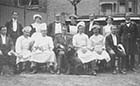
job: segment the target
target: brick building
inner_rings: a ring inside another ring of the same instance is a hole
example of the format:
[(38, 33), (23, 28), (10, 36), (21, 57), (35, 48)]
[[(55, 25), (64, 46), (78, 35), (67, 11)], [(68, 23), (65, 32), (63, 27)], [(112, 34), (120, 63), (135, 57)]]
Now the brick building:
[[(0, 0), (0, 17), (1, 17), (0, 21), (0, 25), (4, 23), (10, 17), (9, 13), (11, 12), (11, 9), (16, 9), (20, 12), (21, 16), (20, 20), (22, 21), (24, 25), (28, 25), (28, 24), (32, 23), (32, 15), (35, 13), (41, 13), (43, 16), (43, 21), (47, 23), (53, 22), (55, 14), (63, 12), (67, 13), (69, 15), (74, 13), (73, 7), (69, 1), (67, 0)], [(125, 14), (126, 12), (130, 12), (136, 14), (140, 14), (140, 0), (81, 0), (81, 1), (77, 6), (78, 10), (78, 15), (88, 15), (92, 13), (95, 13), (97, 15), (108, 15), (121, 14)], [(10, 8), (9, 6), (10, 4)]]

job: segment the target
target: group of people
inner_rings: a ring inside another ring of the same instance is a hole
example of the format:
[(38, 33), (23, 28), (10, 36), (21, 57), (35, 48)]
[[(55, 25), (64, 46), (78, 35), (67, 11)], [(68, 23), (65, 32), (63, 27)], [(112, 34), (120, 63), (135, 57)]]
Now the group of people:
[(14, 11), (12, 13), (12, 19), (3, 26), (0, 27), (0, 70), (1, 74), (3, 74), (2, 67), (6, 65), (13, 70), (13, 73), (19, 73), (26, 72), (35, 73), (39, 72), (41, 68), (47, 70), (51, 73), (58, 73), (56, 74), (65, 73), (70, 74), (74, 71), (77, 71), (80, 66), (83, 70), (88, 70), (92, 75), (96, 75), (98, 70), (104, 71), (109, 64), (113, 74), (121, 73), (125, 75), (128, 70), (136, 71), (135, 66), (135, 57), (137, 46), (136, 46), (138, 34), (138, 30), (136, 24), (137, 23), (132, 22), (129, 15), (126, 15), (125, 22), (120, 25), (120, 27), (113, 25), (113, 17), (109, 16), (106, 19), (107, 25), (102, 28), (98, 23), (94, 21), (94, 14), (89, 16), (90, 21), (87, 25), (84, 21), (77, 22), (76, 19), (79, 18), (75, 15), (71, 15), (69, 18), (71, 20), (69, 24), (65, 24), (67, 23), (60, 18), (62, 18), (60, 14), (57, 14), (54, 22), (47, 25), (46, 23), (42, 23), (42, 16), (39, 14), (35, 14), (33, 17), (34, 23), (28, 26), (23, 27), (18, 21), (18, 12)]

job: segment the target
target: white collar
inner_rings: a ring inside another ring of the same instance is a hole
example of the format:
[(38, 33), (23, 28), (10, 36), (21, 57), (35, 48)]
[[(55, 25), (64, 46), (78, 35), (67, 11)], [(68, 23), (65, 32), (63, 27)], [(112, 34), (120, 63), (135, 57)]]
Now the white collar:
[(17, 22), (17, 19), (12, 18), (13, 23), (14, 22)]

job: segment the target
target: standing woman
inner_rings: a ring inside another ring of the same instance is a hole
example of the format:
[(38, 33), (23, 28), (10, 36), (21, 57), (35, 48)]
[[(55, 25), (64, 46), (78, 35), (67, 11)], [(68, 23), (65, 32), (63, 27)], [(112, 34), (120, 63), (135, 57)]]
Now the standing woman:
[[(42, 22), (42, 16), (39, 14), (35, 14), (33, 17), (34, 23), (33, 23), (30, 25), (32, 29), (31, 31), (31, 35), (35, 32), (40, 32), (40, 30)], [(45, 22), (45, 24), (46, 24), (46, 23)]]
[(103, 36), (105, 36), (105, 37), (111, 33), (111, 27), (113, 24), (112, 25), (113, 21), (113, 17), (109, 16), (106, 18), (106, 23), (108, 24), (104, 26), (103, 29)]

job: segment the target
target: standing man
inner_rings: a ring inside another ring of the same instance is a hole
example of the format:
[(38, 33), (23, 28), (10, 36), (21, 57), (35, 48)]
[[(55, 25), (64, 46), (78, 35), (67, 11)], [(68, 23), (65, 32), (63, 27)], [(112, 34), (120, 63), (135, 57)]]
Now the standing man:
[(48, 35), (54, 38), (55, 34), (60, 33), (62, 33), (62, 26), (63, 26), (61, 22), (61, 15), (60, 14), (56, 14), (55, 19), (55, 21), (54, 22), (49, 24), (48, 29)]
[(7, 34), (10, 35), (10, 36), (12, 39), (14, 43), (15, 46), (16, 39), (21, 35), (22, 35), (22, 25), (19, 23), (18, 18), (19, 15), (18, 12), (14, 11), (12, 13), (12, 19), (11, 20), (7, 22), (5, 26), (7, 27)]
[(120, 35), (122, 43), (126, 51), (127, 57), (126, 61), (127, 59), (127, 65), (126, 63), (127, 68), (133, 71), (136, 71), (135, 66), (135, 56), (137, 48), (136, 45), (136, 40), (138, 36), (138, 31), (136, 23), (132, 22), (130, 18), (130, 14), (126, 14), (125, 19), (125, 21), (122, 25), (121, 23), (120, 30), (119, 35)]
[(78, 31), (77, 26), (77, 18), (79, 18), (75, 15), (73, 14), (69, 16), (70, 22), (68, 26), (68, 32), (73, 35), (77, 34)]
[(90, 14), (89, 17), (89, 23), (87, 23), (85, 33), (90, 37), (92, 34), (92, 27), (94, 24), (95, 14)]

